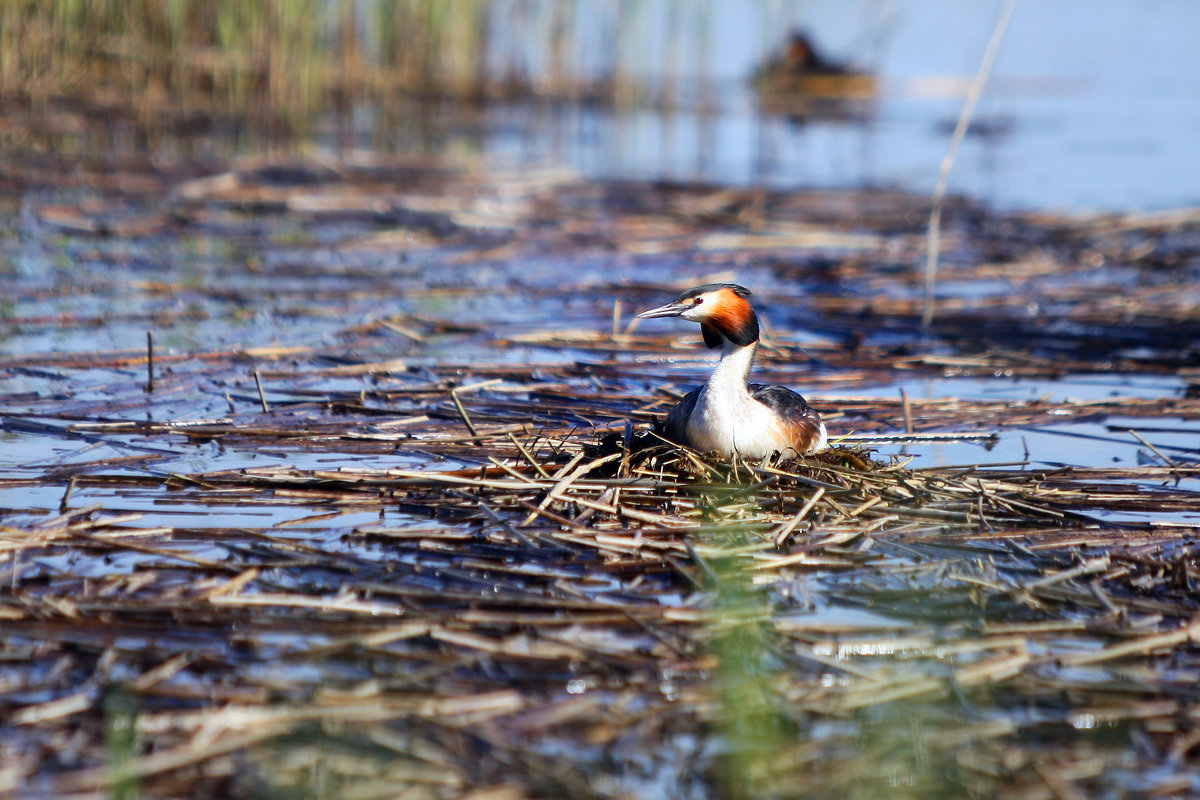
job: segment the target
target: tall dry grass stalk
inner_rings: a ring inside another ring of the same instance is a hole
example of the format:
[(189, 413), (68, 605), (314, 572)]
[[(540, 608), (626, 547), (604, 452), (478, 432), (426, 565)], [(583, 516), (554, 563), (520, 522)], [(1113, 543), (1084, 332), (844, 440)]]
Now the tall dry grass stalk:
[[(43, 0), (39, 2), (0, 4), (0, 96), (12, 107), (46, 110), (64, 105), (92, 112), (129, 112), (145, 123), (211, 118), (243, 119), (284, 128), (304, 127), (325, 109), (344, 109), (361, 100), (384, 105), (395, 98), (450, 99), (469, 102), (516, 95), (540, 99), (605, 99), (618, 103), (623, 54), (645, 60), (649, 5), (637, 1), (610, 6), (573, 2), (514, 3), (510, 0), (265, 0), (253, 4), (229, 0)], [(709, 4), (673, 7), (667, 52), (680, 52), (677, 38), (703, 28)], [(598, 41), (604, 53), (585, 68), (579, 56)]]
[(938, 180), (933, 194), (932, 205), (926, 240), (926, 258), (924, 268), (924, 294), (922, 320), (924, 326), (930, 326), (934, 315), (934, 293), (940, 248), (941, 213), (948, 184), (949, 175), (957, 156), (958, 150), (965, 135), (978, 100), (988, 79), (995, 56), (1002, 41), (1015, 5), (1015, 0), (1006, 0), (995, 25), (974, 80), (969, 90), (945, 155), (941, 163)]

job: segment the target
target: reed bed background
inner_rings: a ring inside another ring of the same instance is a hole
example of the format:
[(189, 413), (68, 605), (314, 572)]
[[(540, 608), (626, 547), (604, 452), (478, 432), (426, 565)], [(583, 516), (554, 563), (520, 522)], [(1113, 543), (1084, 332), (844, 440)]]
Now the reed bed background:
[(661, 16), (661, 5), (641, 1), (611, 4), (466, 0), (274, 0), (258, 3), (147, 0), (86, 2), (7, 3), (0, 10), (0, 97), (39, 112), (79, 108), (95, 113), (131, 115), (142, 123), (184, 125), (247, 121), (276, 131), (306, 131), (320, 114), (346, 113), (360, 103), (381, 109), (394, 102), (440, 99), (469, 104), (501, 99), (616, 103), (680, 101), (644, 83), (650, 73), (703, 78), (711, 28), (709, 3), (672, 4), (661, 26), (644, 24), (647, 16)]

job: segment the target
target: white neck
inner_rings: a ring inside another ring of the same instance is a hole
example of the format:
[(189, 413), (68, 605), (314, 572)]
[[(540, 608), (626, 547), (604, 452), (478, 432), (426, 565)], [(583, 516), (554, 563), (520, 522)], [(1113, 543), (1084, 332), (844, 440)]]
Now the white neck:
[(747, 385), (747, 378), (754, 360), (758, 342), (743, 347), (725, 340), (721, 359), (698, 396), (694, 409), (687, 424), (687, 432), (691, 446), (703, 451), (718, 451), (726, 454), (751, 450), (754, 455), (771, 451), (766, 445), (758, 446), (757, 441), (770, 425), (770, 411), (752, 398)]
[(723, 345), (721, 359), (706, 384), (708, 392), (722, 397), (735, 398), (748, 397), (747, 380), (755, 358), (758, 342), (745, 346), (740, 346), (725, 338)]

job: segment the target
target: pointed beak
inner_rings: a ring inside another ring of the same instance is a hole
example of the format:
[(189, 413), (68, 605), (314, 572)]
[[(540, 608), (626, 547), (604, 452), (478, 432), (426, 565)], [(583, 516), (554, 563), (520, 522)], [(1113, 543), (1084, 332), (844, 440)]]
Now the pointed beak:
[(676, 317), (681, 315), (685, 311), (692, 307), (686, 304), (672, 303), (663, 306), (644, 311), (636, 315), (636, 319), (643, 319), (669, 317)]

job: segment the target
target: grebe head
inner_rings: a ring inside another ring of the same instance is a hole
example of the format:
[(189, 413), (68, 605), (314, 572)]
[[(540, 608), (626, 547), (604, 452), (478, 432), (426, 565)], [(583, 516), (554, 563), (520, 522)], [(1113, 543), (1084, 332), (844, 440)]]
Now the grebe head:
[(672, 303), (637, 314), (638, 319), (669, 317), (678, 317), (701, 324), (706, 345), (712, 348), (721, 346), (726, 339), (739, 346), (750, 346), (759, 340), (758, 320), (747, 298), (752, 292), (740, 285), (724, 283), (713, 283), (692, 288), (680, 294)]

